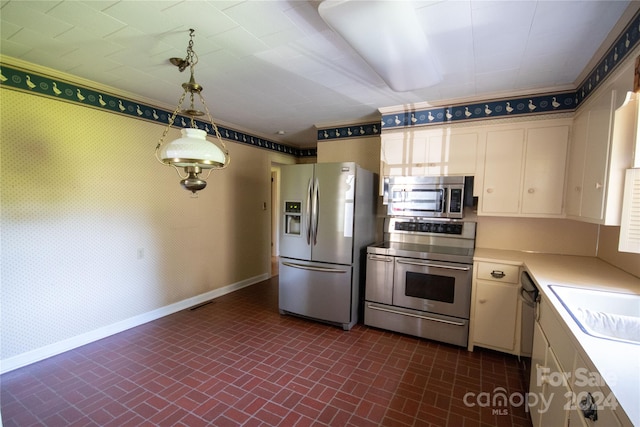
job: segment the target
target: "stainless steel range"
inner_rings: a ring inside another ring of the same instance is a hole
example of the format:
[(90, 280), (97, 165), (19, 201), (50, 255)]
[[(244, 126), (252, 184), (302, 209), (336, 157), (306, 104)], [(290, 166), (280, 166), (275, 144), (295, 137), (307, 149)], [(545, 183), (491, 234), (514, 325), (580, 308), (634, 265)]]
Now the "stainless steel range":
[(476, 229), (476, 222), (451, 219), (390, 217), (385, 219), (385, 242), (367, 247), (367, 262), (364, 322), (367, 325), (466, 347), (468, 338), (473, 259)]

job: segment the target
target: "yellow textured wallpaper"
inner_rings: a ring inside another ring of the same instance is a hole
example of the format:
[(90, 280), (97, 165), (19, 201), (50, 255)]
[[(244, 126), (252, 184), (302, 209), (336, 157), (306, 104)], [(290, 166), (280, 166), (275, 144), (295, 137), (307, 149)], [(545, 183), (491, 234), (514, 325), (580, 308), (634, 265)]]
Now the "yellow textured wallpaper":
[[(228, 169), (211, 173), (207, 188), (194, 198), (178, 184), (180, 179), (174, 170), (157, 162), (153, 151), (163, 129), (160, 125), (33, 95), (0, 89), (1, 127), (1, 305), (1, 360), (70, 339), (215, 289), (268, 276), (270, 265), (270, 168), (272, 160), (285, 163), (296, 160), (265, 150), (228, 142), (232, 162)], [(171, 130), (169, 138), (178, 136), (178, 130)]]

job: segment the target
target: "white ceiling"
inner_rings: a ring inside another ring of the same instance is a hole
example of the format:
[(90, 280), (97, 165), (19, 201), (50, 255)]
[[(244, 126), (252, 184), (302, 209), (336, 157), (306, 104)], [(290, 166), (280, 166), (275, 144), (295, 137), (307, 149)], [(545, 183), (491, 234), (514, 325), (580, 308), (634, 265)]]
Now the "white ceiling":
[(188, 71), (181, 73), (167, 60), (172, 57), (185, 57), (190, 27), (195, 29), (194, 49), (200, 58), (194, 74), (215, 120), (300, 148), (316, 146), (316, 127), (377, 121), (380, 117), (377, 108), (422, 102), (438, 105), (448, 102), (488, 99), (519, 93), (533, 93), (576, 88), (584, 71), (602, 46), (616, 25), (621, 26), (626, 7), (639, 8), (638, 0), (578, 1), (415, 1), (415, 9), (444, 80), (429, 88), (396, 93), (318, 16), (318, 1), (292, 0), (250, 1), (136, 1), (132, 0), (54, 1), (0, 1), (1, 29), (0, 50), (1, 54), (65, 72), (152, 100), (169, 109), (175, 106), (182, 91), (180, 84), (188, 80)]

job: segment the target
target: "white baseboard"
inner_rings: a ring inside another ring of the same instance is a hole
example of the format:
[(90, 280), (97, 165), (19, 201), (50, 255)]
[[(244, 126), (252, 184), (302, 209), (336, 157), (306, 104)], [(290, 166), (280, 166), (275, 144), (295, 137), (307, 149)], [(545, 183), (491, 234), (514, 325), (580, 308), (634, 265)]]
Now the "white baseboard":
[(0, 361), (0, 374), (8, 372), (65, 352), (143, 324), (219, 297), (268, 279), (270, 274), (263, 274), (183, 300), (97, 329), (8, 358)]

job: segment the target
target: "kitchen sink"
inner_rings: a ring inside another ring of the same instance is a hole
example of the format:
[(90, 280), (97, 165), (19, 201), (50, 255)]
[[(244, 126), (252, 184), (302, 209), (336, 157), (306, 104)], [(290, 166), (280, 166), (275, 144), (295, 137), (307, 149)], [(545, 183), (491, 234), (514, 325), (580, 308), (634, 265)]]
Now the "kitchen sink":
[(640, 295), (605, 291), (559, 285), (549, 285), (551, 289), (584, 333), (595, 337), (640, 345)]

